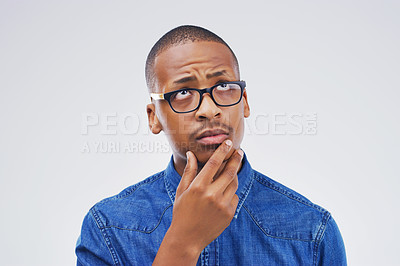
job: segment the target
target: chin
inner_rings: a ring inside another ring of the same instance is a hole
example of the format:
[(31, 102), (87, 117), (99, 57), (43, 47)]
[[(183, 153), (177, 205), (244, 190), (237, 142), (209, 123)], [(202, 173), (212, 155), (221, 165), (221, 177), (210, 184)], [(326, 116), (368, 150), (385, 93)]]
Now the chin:
[[(209, 159), (214, 153), (218, 146), (208, 149), (203, 149), (200, 151), (193, 151), (196, 156), (197, 159), (199, 164), (202, 165), (206, 164)], [(224, 160), (225, 161), (229, 159), (233, 153), (235, 149), (233, 147), (232, 149), (226, 156)]]
[(198, 151), (194, 152), (195, 155), (199, 164), (204, 165), (209, 159), (215, 151), (215, 149), (211, 149), (213, 150), (206, 150)]

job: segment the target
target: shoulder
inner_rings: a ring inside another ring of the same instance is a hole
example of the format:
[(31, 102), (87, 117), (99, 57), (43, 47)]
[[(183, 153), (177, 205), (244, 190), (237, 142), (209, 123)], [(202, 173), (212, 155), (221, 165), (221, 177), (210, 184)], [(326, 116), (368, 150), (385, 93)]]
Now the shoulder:
[(244, 204), (244, 208), (266, 235), (273, 237), (293, 240), (312, 241), (320, 239), (331, 216), (329, 212), (323, 208), (313, 203), (305, 197), (291, 189), (254, 170), (253, 171), (253, 184), (247, 199)]
[(165, 187), (164, 178), (165, 172), (162, 171), (147, 178), (140, 182), (125, 189), (116, 195), (105, 199), (99, 202), (92, 207), (89, 212), (93, 217), (99, 229), (106, 228), (115, 228), (119, 229), (143, 232), (147, 233), (153, 231), (158, 225), (165, 211), (172, 206), (172, 202), (167, 193)]

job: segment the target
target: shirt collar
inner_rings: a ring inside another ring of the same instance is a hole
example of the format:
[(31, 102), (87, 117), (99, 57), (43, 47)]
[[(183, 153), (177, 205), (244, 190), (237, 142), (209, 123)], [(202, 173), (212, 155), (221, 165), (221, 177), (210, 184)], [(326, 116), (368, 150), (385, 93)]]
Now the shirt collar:
[[(238, 174), (238, 178), (239, 184), (236, 194), (238, 195), (239, 199), (238, 205), (235, 213), (234, 218), (237, 218), (238, 214), (250, 190), (253, 180), (254, 180), (253, 175), (253, 171), (247, 159), (246, 154), (244, 154), (242, 161), (242, 166)], [(165, 184), (167, 192), (173, 204), (175, 200), (176, 189), (179, 184), (181, 177), (175, 169), (174, 165), (173, 156), (171, 156), (171, 159), (165, 171), (164, 170), (165, 175), (164, 176)]]

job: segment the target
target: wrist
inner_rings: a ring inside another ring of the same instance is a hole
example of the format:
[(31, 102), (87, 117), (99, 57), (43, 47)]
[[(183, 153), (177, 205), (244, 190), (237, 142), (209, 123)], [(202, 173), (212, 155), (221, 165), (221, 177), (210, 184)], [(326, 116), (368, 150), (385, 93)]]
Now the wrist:
[(200, 245), (191, 239), (187, 236), (181, 236), (178, 232), (177, 233), (171, 225), (164, 238), (163, 243), (164, 241), (170, 252), (171, 252), (177, 256), (191, 260), (195, 260), (197, 262), (198, 258), (200, 254), (203, 249)]
[(196, 265), (201, 251), (189, 245), (186, 245), (185, 242), (175, 235), (172, 231), (168, 230), (162, 242), (158, 251), (155, 259), (152, 266), (165, 265)]

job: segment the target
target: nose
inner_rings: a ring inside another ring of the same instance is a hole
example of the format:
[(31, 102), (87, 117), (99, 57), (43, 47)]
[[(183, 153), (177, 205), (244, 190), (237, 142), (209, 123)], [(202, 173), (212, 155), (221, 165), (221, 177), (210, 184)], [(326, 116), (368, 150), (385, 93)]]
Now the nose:
[(206, 119), (210, 120), (221, 117), (221, 112), (222, 112), (220, 108), (214, 102), (211, 97), (208, 93), (204, 94), (203, 93), (203, 98), (198, 109), (196, 111), (196, 120), (202, 120)]

